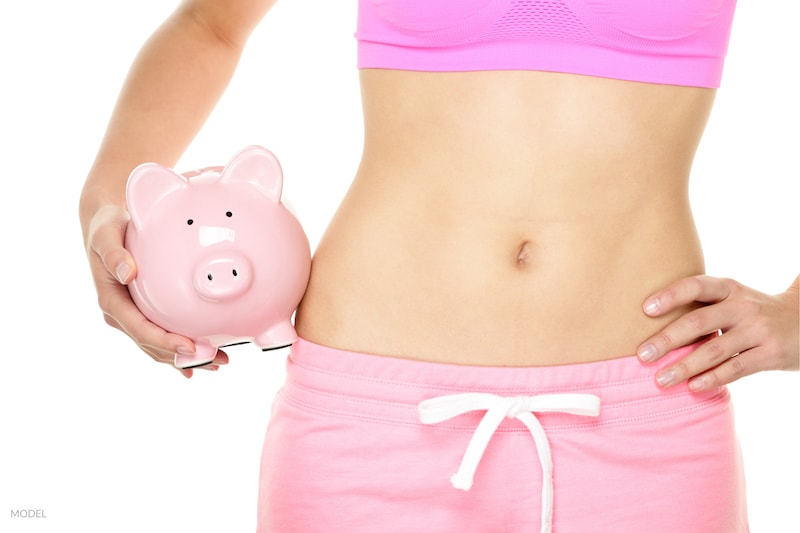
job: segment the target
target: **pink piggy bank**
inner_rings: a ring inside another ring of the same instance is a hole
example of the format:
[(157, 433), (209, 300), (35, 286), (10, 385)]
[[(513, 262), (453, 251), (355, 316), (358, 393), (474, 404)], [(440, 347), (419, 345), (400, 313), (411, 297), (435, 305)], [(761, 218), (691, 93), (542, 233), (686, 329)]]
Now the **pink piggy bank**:
[(224, 167), (211, 167), (183, 175), (159, 164), (146, 163), (133, 170), (127, 184), (127, 205), (130, 215), (125, 244), (136, 262), (138, 273), (128, 287), (133, 300), (147, 318), (167, 330), (194, 339), (196, 354), (176, 354), (175, 367), (188, 368), (212, 362), (219, 347), (251, 341), (265, 351), (291, 345), (297, 338), (291, 318), (306, 289), (311, 265), (309, 242), (299, 222), (281, 202), (283, 178), (279, 162), (270, 151), (256, 146), (243, 149)]

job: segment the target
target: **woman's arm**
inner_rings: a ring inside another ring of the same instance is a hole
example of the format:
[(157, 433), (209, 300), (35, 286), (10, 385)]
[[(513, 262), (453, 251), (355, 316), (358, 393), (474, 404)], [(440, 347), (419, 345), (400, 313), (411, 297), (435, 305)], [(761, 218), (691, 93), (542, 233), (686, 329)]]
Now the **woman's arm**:
[[(135, 275), (137, 267), (123, 245), (128, 216), (125, 207), (125, 184), (130, 171), (140, 163), (151, 161), (173, 166), (204, 123), (231, 79), (248, 36), (276, 0), (184, 0), (143, 46), (132, 66), (122, 89), (94, 163), (85, 182), (80, 200), (80, 219), (85, 243), (100, 306), (109, 324), (125, 332), (146, 352), (158, 362), (172, 363), (175, 352), (195, 350), (191, 339), (169, 333), (148, 321), (134, 305), (125, 286)], [(226, 363), (226, 356), (221, 353), (215, 363)], [(181, 371), (190, 378), (191, 370)]]
[(690, 390), (701, 391), (730, 383), (741, 377), (764, 370), (800, 370), (800, 276), (781, 294), (767, 295), (731, 280), (704, 276), (696, 276), (679, 280), (649, 297), (644, 304), (644, 312), (651, 316), (660, 316), (680, 306), (693, 302), (701, 302), (709, 305), (683, 315), (641, 345), (637, 353), (644, 362), (653, 362), (671, 350), (691, 343), (702, 336), (719, 330), (723, 333), (705, 343), (683, 359), (658, 373), (656, 379), (660, 386), (667, 387), (689, 380)]

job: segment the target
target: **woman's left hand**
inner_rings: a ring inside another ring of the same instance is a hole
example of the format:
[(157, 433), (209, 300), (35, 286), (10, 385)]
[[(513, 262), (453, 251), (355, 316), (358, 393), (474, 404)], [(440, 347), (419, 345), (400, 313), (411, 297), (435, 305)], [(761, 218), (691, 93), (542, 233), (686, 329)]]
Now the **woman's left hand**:
[(704, 307), (688, 312), (669, 324), (656, 334), (642, 343), (636, 354), (645, 362), (653, 362), (672, 350), (692, 343), (702, 337), (720, 330), (722, 334), (707, 341), (682, 359), (658, 372), (655, 379), (661, 387), (669, 387), (688, 380), (688, 387), (694, 391), (702, 391), (730, 383), (744, 376), (765, 370), (797, 370), (800, 366), (800, 300), (798, 293), (800, 276), (786, 292), (770, 296), (731, 280), (701, 275), (678, 280), (647, 298), (643, 307), (646, 314), (653, 317), (661, 316), (681, 306), (694, 302), (709, 304)]

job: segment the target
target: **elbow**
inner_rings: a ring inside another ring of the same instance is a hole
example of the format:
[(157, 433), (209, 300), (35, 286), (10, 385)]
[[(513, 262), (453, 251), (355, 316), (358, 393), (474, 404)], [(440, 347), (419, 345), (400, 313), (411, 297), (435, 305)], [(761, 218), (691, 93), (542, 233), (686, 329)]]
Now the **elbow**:
[(200, 34), (204, 40), (238, 53), (242, 51), (251, 33), (276, 0), (259, 0), (255, 2), (225, 2), (197, 0), (184, 0), (174, 14)]

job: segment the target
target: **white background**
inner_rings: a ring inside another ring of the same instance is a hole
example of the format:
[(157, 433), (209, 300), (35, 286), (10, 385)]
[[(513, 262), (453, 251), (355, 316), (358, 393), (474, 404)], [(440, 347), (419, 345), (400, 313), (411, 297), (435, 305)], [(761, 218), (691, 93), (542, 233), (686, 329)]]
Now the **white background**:
[[(141, 43), (177, 3), (173, 1), (47, 0), (35, 2), (3, 2), (0, 13), (4, 28), (0, 36), (0, 153), (2, 160), (0, 283), (0, 337), (4, 343), (0, 380), (0, 532), (252, 531), (254, 526), (259, 454), (271, 399), (282, 381), (284, 352), (264, 354), (248, 346), (231, 350), (232, 364), (217, 373), (198, 372), (191, 381), (145, 357), (124, 335), (106, 326), (97, 307), (81, 241), (77, 212), (78, 195), (127, 68)], [(800, 269), (798, 197), (799, 91), (796, 79), (800, 10), (795, 3), (740, 0), (722, 89), (695, 166), (691, 191), (710, 274), (732, 277), (766, 292), (784, 291)], [(286, 187), (314, 246), (356, 169), (362, 144), (355, 56), (355, 1), (282, 0), (253, 35), (237, 75), (208, 124), (178, 166), (178, 171), (221, 163), (249, 143), (267, 146), (280, 157), (287, 179)], [(732, 386), (742, 447), (745, 455), (752, 532), (800, 532), (800, 439), (798, 435), (800, 374), (761, 373)], [(9, 518), (13, 509), (42, 509), (47, 519)], [(664, 513), (681, 513), (664, 501)]]

